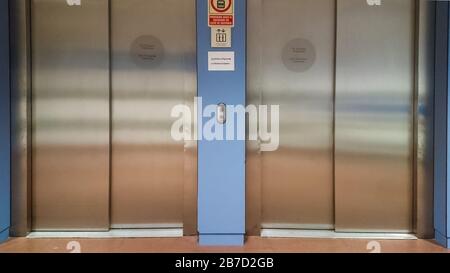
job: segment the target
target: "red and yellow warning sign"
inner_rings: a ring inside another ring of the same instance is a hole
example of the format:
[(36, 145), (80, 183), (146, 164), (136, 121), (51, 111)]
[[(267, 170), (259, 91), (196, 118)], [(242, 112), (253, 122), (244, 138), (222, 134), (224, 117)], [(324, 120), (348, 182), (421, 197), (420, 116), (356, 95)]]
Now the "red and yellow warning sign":
[(234, 27), (234, 0), (209, 0), (209, 8), (208, 25), (211, 27)]

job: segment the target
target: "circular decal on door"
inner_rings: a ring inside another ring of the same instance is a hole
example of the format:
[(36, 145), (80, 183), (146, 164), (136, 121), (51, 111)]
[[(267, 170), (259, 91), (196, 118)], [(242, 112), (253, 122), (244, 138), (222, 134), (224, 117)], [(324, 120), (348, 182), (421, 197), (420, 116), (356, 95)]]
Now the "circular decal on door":
[(131, 47), (131, 54), (134, 62), (139, 66), (147, 68), (152, 68), (156, 67), (160, 65), (164, 57), (164, 48), (162, 42), (157, 38), (153, 36), (149, 35), (144, 35), (146, 36), (141, 36), (135, 39)]
[(316, 52), (313, 44), (308, 40), (299, 38), (290, 41), (283, 49), (282, 55), (282, 59), (285, 66), (288, 70), (295, 72), (304, 72), (308, 70), (312, 67), (315, 62), (316, 56)]

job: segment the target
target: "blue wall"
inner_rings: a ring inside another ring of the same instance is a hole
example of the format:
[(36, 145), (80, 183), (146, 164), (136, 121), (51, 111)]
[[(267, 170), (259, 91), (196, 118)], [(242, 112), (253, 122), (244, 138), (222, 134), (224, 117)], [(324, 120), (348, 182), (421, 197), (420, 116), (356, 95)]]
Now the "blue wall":
[[(245, 222), (245, 141), (241, 140), (229, 141), (215, 141), (199, 140), (198, 156), (198, 222), (201, 245), (240, 245), (244, 244)], [(229, 105), (245, 105), (246, 94), (246, 0), (236, 0), (235, 7), (236, 19), (232, 34), (233, 45), (231, 49), (211, 49), (211, 31), (208, 25), (208, 0), (197, 0), (197, 16), (198, 96), (203, 99), (203, 109), (208, 105), (215, 105), (222, 103)], [(235, 72), (216, 72), (208, 71), (208, 51), (235, 51)], [(210, 118), (203, 118), (203, 123), (207, 122)], [(228, 116), (227, 120), (229, 121), (234, 117)], [(223, 130), (222, 124), (218, 129)], [(200, 133), (202, 128), (198, 128)]]
[(0, 242), (4, 241), (9, 236), (10, 216), (10, 94), (9, 63), (9, 30), (8, 1), (2, 0), (4, 1), (0, 1)]
[(437, 2), (436, 17), (436, 49), (435, 102), (435, 195), (434, 199), (435, 205), (434, 222), (436, 240), (442, 245), (446, 247), (450, 247), (450, 219), (449, 215), (450, 209), (450, 183), (449, 179), (450, 163), (450, 145), (450, 136), (449, 132), (450, 128), (450, 98), (449, 94), (450, 64), (450, 39), (450, 16), (449, 2)]

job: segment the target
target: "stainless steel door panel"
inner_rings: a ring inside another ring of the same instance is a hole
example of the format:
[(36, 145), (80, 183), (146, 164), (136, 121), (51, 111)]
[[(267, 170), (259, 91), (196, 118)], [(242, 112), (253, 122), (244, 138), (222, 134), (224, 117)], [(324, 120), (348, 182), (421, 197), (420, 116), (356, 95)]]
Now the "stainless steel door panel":
[(185, 172), (185, 166), (189, 167), (187, 172), (192, 173), (191, 164), (186, 164), (186, 160), (194, 160), (191, 155), (185, 153), (183, 142), (177, 142), (172, 139), (170, 130), (173, 120), (170, 116), (171, 110), (175, 105), (182, 104), (187, 100), (191, 105), (196, 91), (195, 52), (196, 39), (195, 28), (195, 1), (163, 0), (111, 0), (112, 92), (112, 187), (111, 219), (113, 228), (183, 227), (184, 188), (190, 176)]
[(32, 101), (32, 122), (33, 126), (32, 137), (32, 221), (34, 230), (107, 230), (109, 226), (109, 75), (108, 0), (83, 1), (81, 6), (70, 6), (63, 0), (32, 0), (32, 8)]
[(369, 6), (365, 0), (346, 0), (337, 2), (337, 56), (336, 89), (336, 136), (335, 175), (336, 197), (336, 231), (347, 231), (412, 232), (413, 186), (412, 170), (413, 124), (414, 66), (414, 26), (415, 0), (395, 0), (383, 1), (381, 6)]
[[(280, 149), (274, 152), (264, 152), (258, 161), (256, 146), (249, 142), (248, 180), (249, 198), (253, 202), (258, 202), (259, 198), (251, 195), (262, 194), (261, 222), (264, 228), (295, 228), (332, 229), (334, 224), (333, 171), (333, 111), (335, 32), (335, 0), (250, 0), (248, 4), (248, 91), (249, 103), (273, 105), (280, 105)], [(259, 213), (258, 205), (251, 203), (248, 217), (253, 225)], [(305, 60), (296, 59), (295, 51), (306, 50)], [(262, 183), (261, 189), (256, 185)]]

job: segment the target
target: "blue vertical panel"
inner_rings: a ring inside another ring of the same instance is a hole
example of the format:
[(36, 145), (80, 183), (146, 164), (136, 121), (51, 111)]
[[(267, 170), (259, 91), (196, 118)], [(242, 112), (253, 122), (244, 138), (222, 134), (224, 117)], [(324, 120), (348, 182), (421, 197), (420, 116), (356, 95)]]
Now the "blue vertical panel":
[(0, 242), (1, 242), (7, 239), (9, 234), (10, 218), (10, 94), (9, 59), (9, 30), (8, 1), (0, 1)]
[(450, 127), (450, 98), (449, 94), (450, 64), (450, 50), (449, 46), (450, 32), (450, 16), (449, 3), (445, 1), (437, 2), (436, 13), (436, 46), (435, 105), (435, 189), (434, 203), (435, 209), (434, 216), (435, 236), (437, 241), (442, 245), (446, 247), (450, 247), (450, 219), (449, 215), (450, 209), (449, 189), (450, 183), (448, 174), (450, 169), (449, 151), (450, 137), (449, 131)]
[[(240, 245), (244, 244), (245, 222), (245, 140), (220, 140), (210, 141), (204, 140), (199, 140), (198, 155), (198, 225), (201, 245)], [(203, 107), (198, 109), (204, 109), (209, 105), (217, 105), (223, 102), (227, 105), (245, 105), (246, 55), (246, 0), (235, 0), (235, 26), (232, 31), (232, 48), (222, 49), (211, 49), (211, 31), (208, 25), (208, 0), (197, 0), (197, 21), (198, 91), (198, 96), (202, 98)], [(235, 71), (219, 72), (208, 71), (208, 55), (209, 51), (235, 51)], [(203, 128), (201, 124), (206, 124), (210, 119), (199, 116), (199, 137)], [(228, 121), (234, 118), (228, 113)], [(215, 129), (222, 130), (222, 124)]]

